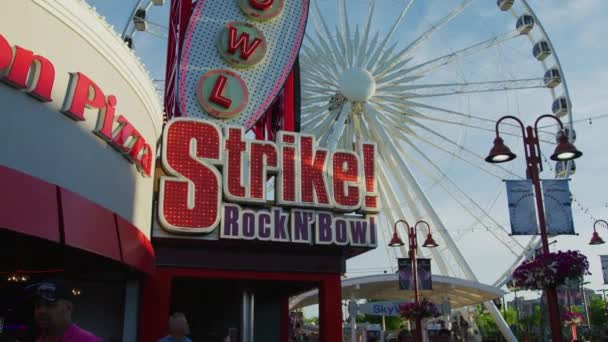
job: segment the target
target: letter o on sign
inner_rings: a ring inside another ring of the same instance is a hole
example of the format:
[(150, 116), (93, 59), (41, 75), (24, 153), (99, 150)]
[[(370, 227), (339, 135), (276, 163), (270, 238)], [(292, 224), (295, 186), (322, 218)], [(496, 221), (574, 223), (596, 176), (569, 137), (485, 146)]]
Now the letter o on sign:
[(250, 19), (258, 21), (265, 21), (270, 20), (278, 16), (282, 13), (284, 6), (284, 0), (239, 0), (239, 5), (241, 9)]

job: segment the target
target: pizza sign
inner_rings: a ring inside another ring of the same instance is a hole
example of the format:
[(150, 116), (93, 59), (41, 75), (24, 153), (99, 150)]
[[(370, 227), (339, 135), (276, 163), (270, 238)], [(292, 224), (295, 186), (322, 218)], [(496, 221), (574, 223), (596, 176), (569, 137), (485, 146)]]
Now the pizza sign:
[(202, 118), (213, 121), (218, 125), (241, 125), (248, 129), (263, 115), (279, 92), (293, 66), (301, 44), (306, 24), (306, 15), (308, 11), (308, 0), (199, 0), (194, 10), (186, 32), (179, 70), (178, 96), (180, 108), (183, 116)]
[[(379, 210), (376, 176), (376, 145), (362, 142), (357, 152), (340, 150), (332, 151), (317, 147), (314, 136), (291, 132), (279, 132), (276, 142), (253, 140), (246, 140), (243, 127), (235, 126), (220, 127), (212, 121), (190, 118), (178, 118), (169, 122), (164, 129), (161, 159), (168, 176), (161, 177), (159, 199), (159, 221), (165, 230), (179, 234), (218, 234), (219, 238), (334, 245), (376, 246), (377, 219), (376, 214)], [(269, 187), (274, 187), (274, 193), (269, 191)]]

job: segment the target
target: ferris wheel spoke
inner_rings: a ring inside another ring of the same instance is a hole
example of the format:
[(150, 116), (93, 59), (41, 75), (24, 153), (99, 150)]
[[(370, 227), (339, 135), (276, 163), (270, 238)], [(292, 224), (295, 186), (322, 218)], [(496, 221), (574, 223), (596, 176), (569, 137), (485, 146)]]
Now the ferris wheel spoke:
[[(409, 10), (414, 1), (415, 0), (409, 0), (407, 4), (404, 7), (398, 18), (395, 21), (386, 35), (383, 41), (373, 53), (372, 56), (367, 64), (367, 69), (372, 70), (375, 68), (376, 62), (380, 56), (384, 51), (387, 44), (391, 39), (397, 28)], [(373, 51), (368, 51), (369, 54)]]
[[(377, 86), (379, 87), (386, 84), (394, 84), (398, 85), (403, 83), (412, 82), (417, 80), (423, 77), (422, 75), (410, 75), (399, 73), (394, 73), (389, 76), (383, 77), (382, 76), (383, 81), (381, 82), (379, 81), (379, 77), (375, 77), (376, 83), (377, 81)], [(403, 61), (404, 64), (408, 61)]]
[(449, 95), (469, 93), (477, 93), (499, 91), (505, 91), (538, 88), (545, 88), (544, 81), (542, 78), (531, 78), (529, 79), (517, 79), (476, 82), (447, 83), (435, 84), (421, 84), (385, 85), (377, 88), (378, 93), (401, 92), (411, 90), (416, 90), (417, 97), (445, 96)]
[[(469, 127), (494, 132), (495, 130), (496, 119), (491, 119), (477, 115), (456, 111), (419, 102), (413, 101), (395, 101), (389, 100), (388, 102), (401, 109), (408, 115), (413, 108), (423, 108), (456, 116), (468, 120), (474, 121), (477, 123), (461, 124), (465, 127)], [(503, 122), (501, 127), (507, 127), (506, 130), (501, 131), (502, 134), (519, 137), (522, 137), (521, 126), (508, 122)], [(554, 133), (544, 130), (539, 130), (539, 140), (548, 143), (553, 143), (553, 137)], [(424, 114), (419, 114), (419, 118), (449, 123), (445, 121), (441, 118), (428, 112)], [(489, 117), (498, 117), (496, 115)], [(456, 124), (458, 122), (451, 120)]]
[[(379, 186), (384, 189), (382, 198), (388, 206), (390, 205), (388, 212), (390, 213), (391, 221), (396, 223), (398, 217), (404, 218), (408, 217), (397, 199), (393, 190), (394, 188), (389, 185), (386, 167), (382, 164), (379, 164)], [(437, 264), (440, 270), (440, 274), (449, 275), (449, 269), (442, 255), (436, 249), (431, 249), (431, 252), (433, 259)], [(411, 211), (415, 221), (421, 220), (422, 216), (418, 208), (413, 204), (414, 202), (410, 195), (406, 191), (402, 191), (403, 194), (406, 200), (408, 208)], [(404, 245), (400, 249), (402, 257), (407, 257), (408, 254)]]
[(429, 92), (424, 94), (416, 93), (407, 93), (408, 98), (425, 98), (440, 97), (457, 95), (466, 94), (479, 94), (488, 92), (492, 92), (514, 90), (519, 90), (540, 88), (544, 88), (544, 86), (527, 85), (529, 86), (521, 86), (517, 88), (512, 88), (508, 89), (496, 87), (497, 88), (492, 88), (488, 87), (484, 89), (472, 89), (462, 90), (446, 91), (442, 92), (438, 91), (433, 93), (434, 92)]
[[(504, 172), (497, 173), (500, 169), (489, 168), (482, 162), (483, 160), (481, 157), (469, 150), (467, 151), (462, 147), (459, 149), (451, 150), (420, 135), (414, 133), (409, 135), (431, 147), (432, 147), (454, 158), (464, 162), (469, 165), (480, 171), (500, 180), (506, 179), (507, 177), (512, 176), (512, 174)], [(467, 152), (466, 154), (458, 152)]]
[(345, 68), (346, 68), (350, 67), (349, 58), (346, 39), (343, 35), (343, 33), (338, 29), (336, 29), (337, 34), (336, 38), (337, 44), (341, 50), (342, 55), (344, 59), (343, 64)]
[[(308, 68), (301, 74), (306, 75), (314, 75), (318, 77), (329, 79), (325, 81), (330, 83), (337, 84), (338, 74), (336, 70), (329, 69), (326, 65), (335, 65), (331, 60), (332, 56), (325, 54), (324, 55), (308, 56), (305, 55), (304, 62), (307, 66), (312, 59), (316, 62), (310, 64), (312, 64), (310, 68)], [(305, 53), (307, 52), (307, 48), (304, 48)]]
[[(481, 162), (484, 158), (484, 157), (476, 153), (448, 137), (422, 124), (416, 120), (403, 116), (399, 119), (394, 119), (388, 122), (388, 127), (399, 127), (400, 130), (403, 130), (403, 123), (397, 120), (407, 121), (409, 127), (418, 127), (430, 134), (434, 137), (433, 141), (437, 141), (437, 137), (440, 141), (444, 141), (455, 149), (469, 154), (473, 160), (477, 160)], [(503, 174), (520, 179), (522, 178), (510, 170), (498, 164), (493, 164), (491, 165), (486, 165), (485, 169), (491, 168), (495, 170), (500, 170)], [(404, 132), (417, 136), (421, 136), (408, 128)]]
[[(313, 1), (313, 8), (316, 12), (316, 15), (312, 16), (313, 21), (313, 25), (320, 39), (324, 35), (331, 45), (333, 49), (329, 49), (328, 51), (333, 51), (335, 58), (336, 62), (344, 66), (345, 66), (344, 61), (345, 63), (346, 59), (344, 55), (340, 55), (340, 51), (337, 43), (330, 31), (324, 18), (321, 14), (317, 4), (317, 1)], [(317, 20), (319, 21), (325, 33), (320, 32), (319, 24)], [(314, 23), (318, 24), (315, 27)]]
[[(447, 15), (431, 26), (428, 30), (423, 33), (411, 43), (402, 50), (399, 54), (403, 58), (410, 56), (410, 55), (432, 37), (434, 33), (438, 31), (444, 26), (459, 15), (471, 4), (473, 0), (465, 0), (458, 6)], [(368, 65), (375, 73), (376, 65)], [(377, 70), (378, 74), (382, 74), (386, 67), (379, 70)]]
[(348, 66), (352, 66), (352, 59), (354, 51), (350, 37), (350, 28), (348, 20), (347, 8), (346, 5), (345, 0), (338, 0), (339, 17), (340, 21), (339, 28), (338, 32), (339, 32), (342, 39), (343, 44), (345, 48), (345, 54), (347, 58)]
[[(397, 138), (405, 143), (419, 154), (434, 170), (440, 177), (433, 176), (431, 171), (420, 162), (412, 163), (434, 180), (465, 210), (480, 224), (484, 227), (502, 243), (514, 256), (519, 256), (524, 247), (519, 242), (509, 235), (508, 231), (499, 223), (484, 209), (446, 174), (424, 153), (408, 138), (402, 134), (398, 134)], [(484, 221), (487, 217), (491, 221), (489, 224)], [(515, 250), (519, 247), (519, 251)], [(441, 181), (446, 179), (446, 182)]]
[[(405, 66), (413, 60), (413, 57), (411, 56), (403, 58), (398, 52), (392, 56), (388, 56), (383, 60), (379, 63), (378, 68), (381, 68), (381, 70), (400, 70), (405, 68)], [(375, 78), (381, 78), (385, 73), (378, 72), (376, 69), (371, 72), (375, 75)], [(395, 75), (403, 75), (398, 73)], [(391, 77), (391, 79), (395, 79), (395, 77)]]
[[(451, 237), (442, 221), (426, 196), (426, 195), (411, 172), (408, 165), (401, 159), (396, 157), (405, 154), (397, 150), (393, 144), (379, 144), (380, 153), (383, 157), (394, 161), (397, 169), (401, 171), (397, 174), (406, 178), (405, 184), (410, 185), (416, 194), (415, 200), (421, 203), (431, 222), (437, 230), (445, 243), (447, 249), (452, 255), (457, 267), (462, 271), (463, 277), (473, 280), (477, 279), (475, 275)], [(371, 134), (377, 136), (380, 141), (384, 141), (391, 142), (391, 138), (387, 134), (382, 128), (376, 130), (374, 125), (366, 125), (367, 129), (371, 130)], [(365, 117), (373, 118), (378, 116), (377, 112), (370, 106), (366, 106), (366, 111), (369, 115)]]
[[(332, 71), (330, 74), (332, 79), (336, 80), (340, 72), (337, 67), (341, 64), (337, 56), (330, 47), (328, 42), (324, 39), (321, 32), (317, 31), (318, 27), (315, 27), (319, 44), (318, 44), (305, 33), (306, 41), (311, 43), (312, 47), (309, 54), (303, 54), (306, 59), (301, 61), (304, 65), (309, 66), (315, 66), (318, 64), (322, 64), (317, 61), (317, 56), (322, 56), (321, 59), (328, 62), (328, 64)], [(306, 72), (308, 68), (302, 68), (300, 72)]]
[(354, 150), (354, 140), (352, 120), (352, 114), (347, 117), (345, 124), (344, 131), (341, 137), (338, 145), (340, 149), (349, 151)]
[(503, 43), (509, 40), (516, 38), (520, 36), (518, 30), (513, 30), (493, 37), (481, 42), (477, 43), (456, 51), (419, 64), (403, 71), (409, 73), (417, 70), (417, 74), (427, 74), (440, 68), (450, 64), (460, 59), (477, 53)]
[(375, 8), (376, 0), (370, 0), (368, 8), (368, 13), (366, 21), (364, 28), (363, 39), (362, 37), (361, 45), (359, 46), (357, 55), (355, 59), (355, 65), (358, 67), (362, 66), (364, 59), (365, 54), (364, 52), (367, 47), (371, 25)]
[(303, 128), (308, 127), (314, 127), (315, 124), (318, 124), (318, 118), (322, 117), (325, 115), (331, 115), (331, 111), (330, 104), (327, 102), (319, 104), (308, 106), (302, 109), (303, 114), (311, 118), (311, 120), (308, 120), (303, 123)]
[(350, 66), (352, 67), (356, 66), (356, 59), (357, 53), (355, 52), (359, 51), (360, 46), (361, 42), (361, 34), (359, 30), (359, 26), (355, 27), (354, 41), (352, 44), (352, 52), (350, 55)]
[[(392, 177), (393, 175), (388, 172), (387, 162), (381, 157), (379, 165), (379, 184), (381, 188), (386, 189), (383, 193), (382, 199), (385, 207), (385, 211), (390, 212), (396, 211), (396, 216), (402, 218), (409, 217), (405, 213), (403, 206), (396, 196), (394, 190), (396, 187), (390, 185), (390, 178), (396, 179), (400, 177)], [(403, 195), (409, 209), (412, 213), (415, 221), (422, 220), (423, 216), (410, 193), (403, 187), (398, 188), (403, 190), (398, 193)], [(450, 275), (450, 272), (453, 268), (448, 267), (442, 253), (435, 249), (431, 249), (431, 252), (440, 270), (441, 274)], [(407, 252), (403, 249), (401, 251), (403, 256), (407, 256)], [(398, 181), (402, 184), (407, 184), (403, 178)], [(397, 222), (395, 216), (392, 216), (392, 222)], [(391, 225), (388, 225), (389, 233), (390, 234)], [(439, 242), (443, 239), (438, 238)]]
[(335, 122), (329, 127), (329, 131), (325, 141), (321, 142), (323, 146), (325, 146), (330, 150), (335, 150), (338, 145), (344, 134), (344, 131), (347, 125), (347, 121), (352, 115), (352, 111), (354, 110), (355, 104), (347, 101), (345, 101), (342, 105), (336, 118)]
[[(421, 113), (406, 105), (400, 105), (392, 102), (388, 102), (383, 105), (386, 110), (393, 115), (395, 122), (399, 122), (404, 114), (405, 115), (410, 117), (410, 119), (418, 119), (431, 121), (451, 125), (469, 128), (489, 132), (495, 132), (495, 122), (488, 123), (483, 121), (479, 123), (470, 123), (463, 120), (459, 121), (442, 118)], [(521, 129), (512, 131), (510, 130), (503, 130), (501, 134), (510, 136), (521, 137)], [(541, 140), (542, 142), (551, 142), (548, 140)], [(480, 156), (481, 159), (484, 159)]]
[(309, 105), (316, 105), (323, 104), (328, 100), (328, 96), (326, 95), (324, 96), (312, 95), (308, 92), (304, 90), (303, 92), (302, 90), (302, 99), (303, 107), (307, 107)]
[(374, 55), (373, 59), (370, 60), (369, 63), (370, 64), (381, 66), (385, 66), (387, 63), (387, 57), (385, 56), (390, 56), (397, 47), (398, 43), (394, 43), (394, 44), (380, 54), (380, 53)]
[[(379, 32), (376, 32), (372, 38), (370, 42), (368, 47), (366, 47), (366, 51), (361, 57), (362, 62), (360, 63), (364, 64), (368, 62), (369, 60), (369, 55), (370, 57), (374, 50), (375, 51), (377, 44), (378, 46), (379, 38)], [(362, 65), (363, 69), (364, 68), (366, 66)]]
[(434, 139), (424, 137), (412, 131), (406, 130), (402, 127), (397, 125), (394, 120), (384, 119), (383, 121), (392, 126), (398, 127), (402, 132), (454, 158), (464, 162), (469, 165), (493, 177), (501, 180), (506, 179), (509, 177), (520, 177), (509, 170), (498, 167), (489, 167), (483, 162), (483, 158), (477, 154), (463, 146), (456, 147), (452, 149), (441, 145)]
[[(332, 125), (332, 121), (336, 120), (337, 115), (338, 115), (337, 111), (331, 111), (327, 108), (323, 108), (314, 115), (315, 119), (306, 123), (303, 127), (304, 131), (313, 133), (317, 136), (319, 136)], [(326, 115), (325, 119), (322, 115)]]
[(337, 82), (333, 82), (330, 80), (325, 79), (321, 76), (315, 73), (306, 73), (305, 76), (308, 80), (306, 82), (302, 82), (302, 84), (312, 83), (319, 86), (323, 86), (327, 87), (335, 92), (339, 91), (336, 85)]
[(529, 259), (533, 257), (535, 252), (540, 245), (540, 237), (532, 236), (529, 240), (524, 250), (506, 270), (494, 283), (493, 286), (500, 288), (504, 286), (511, 279), (513, 270), (523, 261)]
[(325, 87), (302, 84), (302, 89), (310, 93), (311, 92), (315, 92), (318, 94), (323, 94), (331, 96), (333, 94), (335, 94), (336, 90), (329, 87)]

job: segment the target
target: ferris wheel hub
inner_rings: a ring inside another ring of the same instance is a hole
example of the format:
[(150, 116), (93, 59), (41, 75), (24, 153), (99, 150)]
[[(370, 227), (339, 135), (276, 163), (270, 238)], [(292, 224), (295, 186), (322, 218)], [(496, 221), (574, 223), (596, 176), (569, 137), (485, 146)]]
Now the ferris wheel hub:
[(339, 86), (342, 93), (348, 100), (361, 102), (366, 101), (374, 95), (376, 88), (376, 83), (370, 72), (362, 68), (349, 68), (342, 73), (339, 82)]

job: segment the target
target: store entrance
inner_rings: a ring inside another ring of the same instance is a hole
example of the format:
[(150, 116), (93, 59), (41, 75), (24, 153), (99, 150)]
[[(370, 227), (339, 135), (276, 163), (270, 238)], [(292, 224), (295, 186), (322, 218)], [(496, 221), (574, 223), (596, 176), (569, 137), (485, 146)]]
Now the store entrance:
[(313, 282), (304, 287), (302, 283), (284, 281), (244, 280), (177, 277), (172, 280), (171, 312), (184, 312), (189, 322), (191, 332), (190, 336), (193, 341), (223, 342), (226, 335), (230, 334), (233, 342), (240, 341), (244, 330), (249, 331), (246, 326), (249, 322), (253, 322), (253, 340), (270, 342), (281, 340), (281, 321), (286, 318), (281, 316), (287, 314), (285, 306), (288, 297), (296, 291), (302, 291), (306, 287), (314, 287)]
[(239, 286), (238, 282), (218, 279), (177, 278), (173, 280), (172, 291), (171, 312), (183, 312), (186, 316), (190, 325), (191, 339), (195, 341), (207, 341), (211, 342), (222, 341), (229, 329), (232, 329), (232, 333), (238, 333), (241, 324)]

